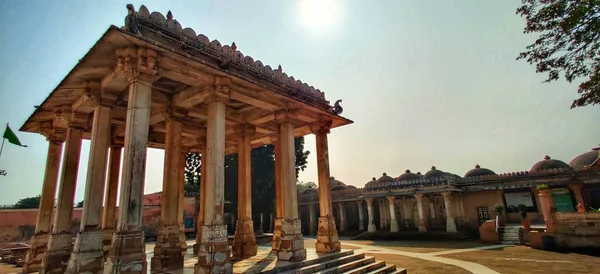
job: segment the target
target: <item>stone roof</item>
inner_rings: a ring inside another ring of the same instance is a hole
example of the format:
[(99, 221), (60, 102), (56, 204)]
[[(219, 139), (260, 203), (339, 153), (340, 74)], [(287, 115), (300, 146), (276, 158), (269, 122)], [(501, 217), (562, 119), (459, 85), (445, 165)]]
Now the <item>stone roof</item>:
[(302, 194), (318, 193), (318, 190), (314, 188), (310, 187), (309, 188), (303, 191)]
[(593, 164), (599, 157), (600, 156), (599, 152), (600, 148), (596, 147), (598, 148), (594, 148), (590, 151), (582, 154), (574, 158), (569, 164), (569, 166), (576, 170), (584, 170), (585, 166), (589, 166)]
[(437, 177), (443, 177), (445, 174), (446, 173), (438, 169), (434, 166), (433, 165), (429, 171), (425, 173), (424, 177), (428, 178)]
[(422, 176), (412, 173), (411, 172), (411, 171), (407, 169), (403, 174), (396, 178), (396, 180), (402, 181), (415, 180), (420, 178)]
[(330, 186), (332, 189), (337, 186), (341, 186), (345, 187), (346, 185), (346, 184), (340, 181), (335, 179), (335, 177), (331, 176), (330, 179)]
[(477, 164), (474, 169), (472, 169), (466, 173), (465, 173), (464, 177), (472, 177), (490, 175), (496, 175), (496, 173), (491, 170), (486, 168), (482, 168)]
[(546, 170), (555, 169), (570, 169), (570, 166), (564, 162), (559, 160), (553, 159), (552, 160), (550, 156), (546, 155), (543, 160), (538, 162), (530, 169), (529, 173), (538, 173)]
[(377, 180), (378, 183), (387, 182), (395, 181), (394, 180), (394, 178), (387, 175), (387, 173), (383, 173), (381, 177), (378, 179)]

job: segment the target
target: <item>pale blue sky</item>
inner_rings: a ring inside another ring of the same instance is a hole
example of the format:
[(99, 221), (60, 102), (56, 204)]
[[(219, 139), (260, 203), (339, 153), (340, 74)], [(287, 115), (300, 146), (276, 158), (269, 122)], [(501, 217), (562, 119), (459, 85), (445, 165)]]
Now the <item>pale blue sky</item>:
[[(462, 175), (477, 164), (500, 173), (527, 170), (546, 155), (567, 162), (600, 143), (600, 106), (570, 110), (569, 105), (576, 96), (576, 86), (562, 82), (543, 84), (545, 76), (534, 73), (534, 66), (514, 59), (534, 37), (522, 34), (524, 20), (514, 14), (520, 0), (494, 1), (467, 0), (457, 1), (368, 1), (360, 0), (336, 1), (336, 22), (321, 22), (322, 30), (318, 31), (304, 23), (299, 1), (217, 1), (15, 1), (0, 1), (0, 102), (0, 126), (7, 122), (17, 131), (33, 110), (33, 105), (40, 104), (111, 24), (122, 26), (126, 13), (125, 4), (132, 2), (137, 8), (143, 3), (152, 11), (166, 12), (170, 9), (181, 24), (224, 44), (236, 43), (240, 51), (274, 67), (281, 64), (285, 72), (324, 91), (329, 100), (343, 99), (344, 116), (354, 120), (355, 124), (331, 131), (330, 140), (331, 175), (348, 184), (362, 186), (372, 177), (384, 173), (397, 177), (406, 170), (426, 172), (433, 165), (442, 170)], [(46, 140), (41, 135), (17, 133), (22, 142), (31, 147), (22, 148), (7, 144), (0, 159), (0, 168), (8, 171), (7, 177), (0, 176), (0, 204), (10, 204), (23, 197), (38, 195), (41, 191), (47, 148)], [(145, 193), (159, 191), (162, 183), (163, 151), (149, 150)], [(89, 152), (89, 142), (84, 140), (75, 201), (82, 200)], [(308, 169), (300, 174), (300, 181), (316, 181), (314, 136), (308, 136), (306, 146), (311, 152)]]

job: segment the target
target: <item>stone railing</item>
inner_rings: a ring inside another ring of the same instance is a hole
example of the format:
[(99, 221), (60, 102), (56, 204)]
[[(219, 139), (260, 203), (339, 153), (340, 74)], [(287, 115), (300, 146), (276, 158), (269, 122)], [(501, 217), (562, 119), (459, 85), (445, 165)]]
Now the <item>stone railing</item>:
[(555, 229), (555, 235), (558, 245), (562, 247), (577, 248), (600, 248), (600, 213), (590, 212), (583, 213), (571, 212), (558, 212), (553, 214)]
[(457, 182), (457, 178), (448, 177), (444, 177), (424, 178), (409, 180), (404, 181), (396, 180), (388, 182), (370, 182), (365, 188), (366, 191), (375, 191), (395, 189), (422, 188), (433, 188), (443, 186), (447, 186), (452, 185)]
[[(357, 199), (361, 196), (363, 192), (363, 188), (358, 188), (356, 189), (349, 189), (336, 191), (332, 191), (332, 202), (347, 200), (352, 200)], [(308, 194), (298, 194), (298, 199), (299, 203), (305, 203), (318, 202), (318, 193), (310, 193)]]

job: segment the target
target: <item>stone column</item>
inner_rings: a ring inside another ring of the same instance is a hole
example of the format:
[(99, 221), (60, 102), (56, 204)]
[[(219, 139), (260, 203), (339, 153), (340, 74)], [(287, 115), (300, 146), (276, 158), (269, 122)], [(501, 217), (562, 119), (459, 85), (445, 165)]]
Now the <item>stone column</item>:
[(104, 256), (106, 257), (110, 249), (115, 223), (115, 215), (117, 198), (117, 194), (119, 182), (119, 174), (121, 163), (122, 144), (117, 145), (114, 142), (110, 149), (109, 162), (108, 180), (106, 188), (102, 226), (104, 237), (103, 244)]
[[(200, 185), (199, 190), (199, 200), (198, 211), (196, 217), (196, 231), (197, 229), (196, 238), (196, 242), (194, 245), (194, 255), (198, 255), (199, 253), (202, 237), (202, 227), (204, 227), (204, 199), (202, 195), (207, 192), (205, 191), (206, 184), (206, 171), (207, 169), (206, 160), (208, 156), (205, 144), (201, 149)], [(206, 144), (206, 138), (204, 138), (203, 143)]]
[(377, 200), (378, 204), (380, 220), (380, 229), (384, 229), (387, 226), (386, 219), (385, 209), (386, 207), (383, 200)]
[(295, 113), (288, 111), (282, 111), (275, 114), (279, 125), (281, 152), (281, 167), (280, 176), (282, 188), (284, 211), (284, 219), (281, 225), (281, 243), (277, 254), (278, 260), (291, 261), (301, 261), (306, 259), (306, 251), (303, 238), (301, 231), (301, 223), (298, 217), (298, 210), (297, 197), (295, 161), (294, 134), (294, 128), (293, 121)]
[(310, 235), (314, 235), (316, 234), (317, 226), (315, 215), (316, 215), (315, 204), (310, 204), (308, 205), (309, 209), (309, 222), (310, 226), (309, 227), (309, 231)]
[(346, 231), (347, 229), (346, 213), (344, 205), (341, 201), (339, 204), (338, 202), (338, 206), (340, 214), (340, 231)]
[(126, 120), (124, 152), (119, 202), (119, 212), (116, 230), (113, 235), (112, 245), (108, 255), (106, 267), (110, 273), (147, 273), (147, 263), (145, 250), (144, 235), (141, 229), (142, 225), (143, 203), (147, 149), (151, 106), (152, 85), (157, 76), (156, 64), (157, 52), (142, 48), (136, 49), (128, 48), (117, 51), (117, 59), (123, 64), (121, 69), (118, 65), (117, 70), (125, 75), (129, 85), (127, 116)]
[[(251, 139), (254, 134), (256, 129), (253, 125), (242, 124), (235, 127), (234, 130), (238, 137), (238, 217), (233, 244), (233, 255), (238, 258), (245, 258), (255, 256), (258, 248), (255, 237), (252, 216), (252, 198), (251, 165)], [(262, 228), (262, 219), (261, 221), (261, 230)]]
[(166, 131), (166, 135), (164, 161), (163, 186), (161, 204), (161, 215), (157, 235), (157, 240), (154, 249), (154, 253), (151, 259), (151, 272), (164, 272), (183, 269), (183, 263), (184, 259), (182, 255), (180, 237), (181, 233), (178, 216), (180, 218), (179, 207), (180, 201), (183, 197), (183, 191), (180, 191), (180, 182), (182, 170), (181, 157), (182, 146), (181, 142), (183, 126), (175, 110), (169, 109), (165, 112)]
[(272, 251), (278, 251), (281, 243), (281, 227), (284, 216), (283, 209), (284, 208), (283, 201), (283, 193), (282, 195), (283, 188), (281, 178), (282, 161), (281, 160), (282, 156), (281, 151), (281, 143), (279, 142), (279, 138), (270, 138), (274, 145), (275, 165), (275, 183), (276, 205), (276, 213), (274, 222), (273, 227), (273, 232)]
[(185, 177), (186, 157), (190, 150), (190, 149), (182, 146), (181, 148), (180, 155), (179, 178), (177, 182), (178, 186), (178, 191), (181, 195), (178, 195), (178, 222), (180, 233), (179, 241), (183, 256), (187, 253), (187, 246), (185, 230), (185, 218), (184, 209), (185, 187)]
[(555, 231), (554, 222), (552, 214), (553, 201), (552, 198), (550, 191), (548, 189), (544, 189), (539, 191), (539, 198), (544, 219), (546, 227), (546, 232), (552, 233)]
[(368, 220), (368, 232), (374, 232), (376, 231), (376, 227), (374, 221), (373, 198), (365, 198), (366, 204), (367, 202)]
[(67, 134), (65, 149), (62, 166), (61, 177), (61, 182), (58, 195), (56, 210), (52, 232), (49, 238), (48, 249), (43, 259), (41, 273), (64, 273), (72, 250), (72, 244), (71, 225), (73, 210), (76, 183), (77, 179), (80, 156), (82, 135), (84, 129), (87, 124), (87, 114), (73, 113), (71, 117), (70, 125)]
[(424, 211), (422, 202), (423, 194), (419, 193), (420, 194), (414, 194), (415, 200), (416, 198), (418, 213), (418, 231), (421, 232), (426, 232), (427, 230), (425, 223), (425, 213)]
[(319, 215), (317, 233), (317, 242), (315, 248), (318, 253), (326, 253), (340, 251), (341, 247), (339, 240), (334, 218), (331, 195), (328, 142), (328, 135), (330, 131), (331, 121), (325, 121), (311, 125), (311, 131), (315, 134), (317, 158), (318, 178), (318, 185)]
[(357, 207), (358, 211), (359, 223), (358, 225), (359, 231), (363, 231), (365, 230), (364, 215), (364, 210), (362, 204), (363, 204), (362, 201), (357, 201)]
[(228, 245), (227, 228), (224, 218), (224, 172), (225, 142), (225, 118), (227, 97), (220, 93), (227, 87), (221, 86), (217, 86), (215, 91), (206, 100), (208, 111), (207, 124), (206, 155), (202, 157), (203, 165), (206, 164), (205, 173), (201, 175), (205, 177), (204, 184), (201, 195), (202, 211), (198, 213), (203, 215), (203, 223), (201, 229), (201, 236), (198, 251), (198, 261), (195, 267), (195, 273), (232, 273), (232, 266), (230, 259), (231, 252)]
[(108, 155), (108, 149), (110, 145), (111, 129), (111, 106), (100, 101), (100, 104), (95, 108), (94, 113), (86, 184), (80, 230), (77, 235), (71, 256), (67, 266), (67, 273), (75, 273), (88, 272), (97, 273), (102, 271), (104, 267), (104, 236), (101, 225), (102, 207), (105, 184)]
[(395, 202), (394, 203), (395, 197), (393, 196), (387, 196), (386, 199), (387, 199), (389, 204), (390, 218), (390, 231), (393, 232), (398, 232), (399, 230), (398, 222), (396, 217)]
[(457, 232), (457, 230), (454, 218), (452, 204), (452, 196), (450, 192), (443, 192), (441, 193), (444, 199), (444, 203), (446, 211), (446, 228), (447, 232)]
[(578, 204), (580, 203), (585, 206), (585, 203), (583, 198), (582, 193), (583, 184), (582, 184), (576, 183), (578, 184), (570, 184), (569, 187), (572, 190), (576, 200), (577, 205)]
[(47, 136), (49, 142), (44, 180), (40, 202), (37, 217), (35, 233), (30, 241), (30, 249), (28, 250), (23, 268), (23, 273), (30, 273), (39, 271), (42, 265), (42, 261), (47, 248), (49, 234), (51, 227), (51, 223), (54, 204), (54, 199), (57, 186), (60, 161), (65, 134), (64, 129), (59, 132), (55, 128), (55, 132)]

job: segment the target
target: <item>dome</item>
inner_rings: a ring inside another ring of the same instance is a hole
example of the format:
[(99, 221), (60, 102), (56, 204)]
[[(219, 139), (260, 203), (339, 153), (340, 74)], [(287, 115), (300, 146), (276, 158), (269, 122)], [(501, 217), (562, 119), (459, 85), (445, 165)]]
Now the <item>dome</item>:
[(367, 188), (372, 187), (375, 182), (376, 182), (376, 178), (374, 177), (371, 178), (373, 179), (369, 181), (365, 184), (365, 188)]
[(478, 165), (476, 165), (474, 169), (472, 169), (465, 174), (464, 177), (486, 176), (489, 175), (496, 175), (496, 173), (491, 170), (486, 168), (482, 168)]
[(421, 179), (419, 178), (422, 177), (416, 174), (412, 173), (411, 172), (410, 170), (406, 170), (404, 174), (401, 175), (396, 179), (400, 181), (405, 181)]
[(302, 194), (305, 194), (318, 193), (318, 190), (314, 188), (311, 187), (307, 189), (302, 192)]
[(569, 163), (569, 166), (577, 170), (583, 170), (584, 166), (588, 166), (593, 164), (599, 157), (599, 152), (600, 148), (593, 148), (591, 151), (587, 152), (576, 157)]
[(389, 176), (385, 173), (383, 173), (381, 177), (378, 179), (377, 180), (378, 183), (386, 182), (390, 182), (394, 181), (394, 178), (393, 178)]
[(347, 188), (343, 185), (337, 185), (331, 188), (332, 191), (337, 191), (344, 190)]
[(356, 189), (358, 188), (352, 185), (348, 185), (347, 187), (346, 185), (346, 189)]
[(425, 173), (424, 177), (429, 178), (438, 177), (442, 177), (446, 174), (443, 171), (439, 170), (434, 166), (433, 165), (429, 171)]
[(342, 182), (341, 181), (334, 179), (336, 178), (332, 176), (331, 178), (330, 176), (330, 186), (332, 189), (337, 186), (345, 186), (343, 187), (347, 186)]
[(544, 171), (544, 170), (555, 169), (563, 168), (563, 169), (567, 168), (567, 169), (571, 167), (562, 161), (554, 159), (551, 159), (547, 154), (542, 161), (538, 162), (533, 166), (529, 172), (532, 173)]

